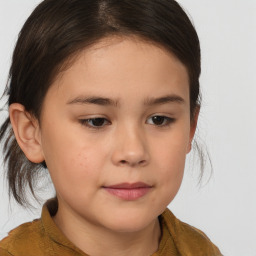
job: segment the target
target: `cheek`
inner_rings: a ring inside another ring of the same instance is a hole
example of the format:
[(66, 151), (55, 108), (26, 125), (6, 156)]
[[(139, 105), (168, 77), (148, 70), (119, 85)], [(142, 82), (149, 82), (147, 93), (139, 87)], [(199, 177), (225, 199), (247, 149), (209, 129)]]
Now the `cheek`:
[(152, 151), (153, 160), (157, 161), (157, 166), (158, 164), (161, 168), (159, 169), (168, 170), (173, 170), (173, 172), (178, 172), (181, 168), (181, 170), (184, 168), (187, 151), (187, 150), (189, 143), (189, 133), (187, 132), (182, 132), (182, 130), (180, 130), (164, 137), (160, 140), (155, 139), (157, 140), (152, 141), (153, 148), (152, 146), (153, 153)]
[[(49, 127), (50, 133), (45, 133), (44, 138), (43, 149), (46, 162), (54, 184), (56, 188), (62, 186), (84, 186), (90, 182), (94, 182), (100, 174), (102, 162), (102, 158), (104, 158), (104, 152), (98, 152), (103, 149), (83, 136), (83, 134), (78, 134), (71, 129), (55, 131)], [(101, 158), (98, 158), (100, 154)]]
[(160, 154), (158, 160), (157, 164), (158, 168), (157, 178), (161, 180), (161, 184), (163, 184), (163, 187), (173, 189), (179, 188), (183, 176), (186, 156), (185, 151), (182, 152), (182, 154), (179, 154), (178, 151), (172, 151), (171, 153), (170, 149), (167, 154), (167, 152)]
[(181, 157), (176, 155), (173, 155), (169, 156), (169, 155), (162, 158), (162, 163), (159, 163), (160, 166), (159, 171), (157, 176), (159, 187), (158, 185), (159, 192), (156, 198), (155, 199), (157, 203), (161, 197), (161, 206), (163, 206), (162, 210), (164, 210), (173, 200), (178, 192), (182, 182), (183, 178), (185, 162), (185, 157)]
[[(170, 136), (161, 142), (158, 142), (154, 148), (154, 152), (152, 153), (155, 157), (153, 159), (153, 167), (156, 173), (156, 178), (158, 182), (160, 194), (162, 195), (162, 199), (167, 206), (173, 199), (177, 193), (180, 187), (183, 178), (186, 156), (188, 141), (188, 136), (181, 135), (177, 133), (173, 136)], [(155, 200), (159, 200), (158, 196)]]

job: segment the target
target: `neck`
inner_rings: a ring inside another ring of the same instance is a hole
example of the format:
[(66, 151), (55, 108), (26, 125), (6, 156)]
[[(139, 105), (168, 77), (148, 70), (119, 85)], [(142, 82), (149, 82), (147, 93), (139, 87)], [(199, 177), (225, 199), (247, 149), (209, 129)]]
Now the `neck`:
[(56, 224), (69, 240), (81, 250), (89, 255), (100, 256), (106, 255), (119, 256), (125, 256), (129, 255), (138, 256), (147, 256), (152, 254), (157, 251), (161, 233), (158, 217), (141, 230), (133, 232), (121, 232), (110, 230), (102, 226), (96, 225), (76, 216), (58, 211), (54, 218)]

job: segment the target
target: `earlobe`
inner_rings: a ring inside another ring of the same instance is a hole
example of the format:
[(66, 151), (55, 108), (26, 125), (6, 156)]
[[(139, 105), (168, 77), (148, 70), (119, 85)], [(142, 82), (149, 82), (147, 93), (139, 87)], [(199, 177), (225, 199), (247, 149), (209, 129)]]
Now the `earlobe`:
[(18, 103), (14, 103), (10, 105), (9, 110), (10, 119), (16, 139), (21, 149), (30, 161), (36, 163), (40, 163), (44, 161), (44, 158), (41, 146), (41, 141), (39, 125), (37, 120), (30, 114), (25, 110), (24, 106)]
[(198, 118), (200, 110), (200, 106), (197, 106), (194, 112), (191, 122), (190, 129), (189, 142), (187, 150), (187, 154), (188, 153), (190, 152), (192, 147), (192, 143), (195, 133), (197, 126)]

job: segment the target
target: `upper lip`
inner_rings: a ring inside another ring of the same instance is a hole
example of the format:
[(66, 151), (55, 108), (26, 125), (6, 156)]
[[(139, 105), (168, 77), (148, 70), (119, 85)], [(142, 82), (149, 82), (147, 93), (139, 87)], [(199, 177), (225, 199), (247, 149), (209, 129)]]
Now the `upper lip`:
[(112, 185), (104, 186), (104, 188), (121, 189), (128, 189), (145, 188), (151, 188), (152, 186), (143, 182), (138, 182), (134, 183), (124, 183), (116, 184)]

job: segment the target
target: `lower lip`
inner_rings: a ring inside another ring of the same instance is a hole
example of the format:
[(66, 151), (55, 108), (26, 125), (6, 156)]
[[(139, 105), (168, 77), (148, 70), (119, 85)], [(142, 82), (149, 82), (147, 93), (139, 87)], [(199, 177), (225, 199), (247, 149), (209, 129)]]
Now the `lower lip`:
[(128, 189), (120, 188), (111, 188), (105, 187), (104, 189), (109, 193), (124, 200), (131, 201), (136, 200), (144, 196), (148, 193), (149, 193), (152, 188), (151, 187), (133, 188)]

